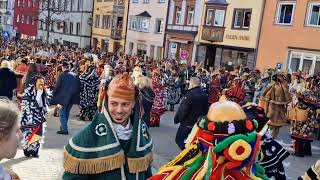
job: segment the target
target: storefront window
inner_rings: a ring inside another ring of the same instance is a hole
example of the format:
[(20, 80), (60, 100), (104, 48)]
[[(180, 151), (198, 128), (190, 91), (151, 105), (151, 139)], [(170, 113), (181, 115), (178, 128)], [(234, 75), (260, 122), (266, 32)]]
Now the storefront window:
[(292, 72), (297, 72), (299, 69), (300, 62), (300, 58), (293, 58), (292, 57), (291, 62), (290, 68)]
[(310, 74), (310, 72), (312, 64), (312, 60), (308, 59), (304, 59), (303, 61), (302, 72), (304, 72), (306, 74)]
[(248, 53), (248, 52), (237, 51), (235, 50), (223, 49), (222, 60), (221, 64), (224, 66), (240, 66), (245, 67), (247, 65)]

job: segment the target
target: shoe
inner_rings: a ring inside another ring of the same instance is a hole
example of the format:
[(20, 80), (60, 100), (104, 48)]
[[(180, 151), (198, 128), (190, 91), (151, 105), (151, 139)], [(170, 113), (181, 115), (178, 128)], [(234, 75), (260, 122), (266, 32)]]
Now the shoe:
[(34, 151), (30, 151), (31, 156), (37, 158), (39, 158), (39, 156), (38, 152)]
[(31, 155), (29, 151), (25, 150), (23, 150), (24, 154), (26, 157), (30, 157)]
[(69, 134), (68, 131), (64, 131), (60, 130), (55, 133), (63, 135), (68, 135)]

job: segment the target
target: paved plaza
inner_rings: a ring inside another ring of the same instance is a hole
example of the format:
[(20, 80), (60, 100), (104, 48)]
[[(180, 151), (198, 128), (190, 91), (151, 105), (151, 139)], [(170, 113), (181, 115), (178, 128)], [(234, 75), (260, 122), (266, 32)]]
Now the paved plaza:
[[(55, 134), (59, 126), (59, 119), (52, 116), (52, 111), (48, 114), (46, 131), (45, 136), (45, 142), (40, 152), (40, 158), (25, 158), (21, 149), (19, 149), (15, 159), (8, 161), (4, 161), (0, 162), (7, 167), (11, 168), (19, 175), (22, 180), (29, 180), (33, 179), (42, 180), (57, 180), (62, 178), (63, 168), (62, 162), (63, 158), (63, 147), (70, 137), (84, 126), (85, 126), (87, 122), (79, 121), (77, 116), (78, 110), (77, 106), (74, 106), (72, 112), (70, 123), (70, 135), (66, 136)], [(174, 141), (178, 125), (173, 125), (173, 119), (175, 112), (166, 112), (162, 117), (160, 128), (153, 128), (150, 130), (154, 141), (155, 150), (154, 161), (152, 165), (154, 173), (160, 167), (169, 161), (179, 153), (179, 150)], [(320, 159), (320, 141), (313, 141), (313, 157), (299, 157), (291, 156), (287, 158), (284, 164), (286, 169), (287, 179), (297, 179), (297, 177), (305, 172), (310, 165), (314, 163), (318, 159)], [(292, 148), (290, 146), (290, 139), (287, 126), (281, 129), (279, 141), (285, 148), (292, 152)]]

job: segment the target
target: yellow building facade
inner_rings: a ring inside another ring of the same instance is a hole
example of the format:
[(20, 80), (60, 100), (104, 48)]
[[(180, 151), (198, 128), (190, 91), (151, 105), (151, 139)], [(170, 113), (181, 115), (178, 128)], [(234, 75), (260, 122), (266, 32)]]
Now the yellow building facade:
[(222, 66), (234, 67), (235, 66), (247, 67), (250, 69), (254, 69), (256, 62), (256, 54), (260, 32), (263, 12), (265, 4), (265, 0), (209, 0), (204, 1), (201, 25), (198, 30), (199, 30), (196, 39), (199, 43), (197, 50), (197, 61), (202, 63), (206, 67), (213, 67), (218, 68)]
[(92, 32), (92, 48), (99, 49), (110, 52), (124, 52), (125, 42), (126, 37), (127, 17), (129, 5), (129, 0), (117, 0), (113, 1), (107, 0), (95, 0), (94, 5), (93, 13)]

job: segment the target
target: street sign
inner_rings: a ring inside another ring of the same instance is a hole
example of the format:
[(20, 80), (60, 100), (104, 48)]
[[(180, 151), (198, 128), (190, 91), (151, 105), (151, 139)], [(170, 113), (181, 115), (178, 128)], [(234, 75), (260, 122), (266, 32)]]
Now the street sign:
[(282, 64), (281, 63), (277, 63), (277, 70), (281, 70), (282, 68)]
[(180, 53), (180, 59), (186, 60), (187, 58), (188, 60), (189, 54), (190, 53), (186, 50), (181, 50)]
[(173, 43), (175, 42), (171, 43), (171, 52), (172, 54), (176, 54), (177, 50), (177, 43)]

